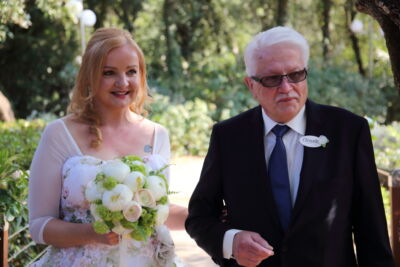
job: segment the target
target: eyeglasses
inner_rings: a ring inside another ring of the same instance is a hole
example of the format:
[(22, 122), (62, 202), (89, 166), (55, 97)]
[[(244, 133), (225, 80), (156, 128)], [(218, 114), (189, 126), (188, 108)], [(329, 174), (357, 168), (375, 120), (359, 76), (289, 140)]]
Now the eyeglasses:
[(251, 78), (255, 81), (259, 82), (260, 83), (265, 87), (275, 87), (279, 86), (282, 82), (283, 78), (286, 77), (289, 83), (297, 83), (303, 81), (307, 78), (307, 71), (305, 67), (303, 70), (298, 71), (285, 74), (281, 75), (265, 76), (266, 77), (259, 78), (252, 76)]

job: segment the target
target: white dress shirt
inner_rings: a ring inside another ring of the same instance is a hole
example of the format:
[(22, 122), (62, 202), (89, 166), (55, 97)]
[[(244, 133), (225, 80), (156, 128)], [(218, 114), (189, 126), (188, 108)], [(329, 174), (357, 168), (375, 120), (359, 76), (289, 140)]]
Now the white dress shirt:
[[(300, 179), (300, 174), (303, 160), (304, 148), (299, 140), (305, 133), (306, 126), (305, 105), (299, 112), (290, 122), (284, 123), (291, 129), (283, 136), (283, 140), (286, 151), (288, 168), (292, 206), (294, 205), (297, 195)], [(276, 124), (279, 124), (270, 118), (269, 117), (262, 108), (262, 116), (264, 124), (264, 137), (265, 159), (268, 168), (268, 161), (276, 142), (276, 137), (271, 131)], [(228, 259), (232, 257), (233, 243), (233, 239), (236, 233), (240, 232), (242, 230), (234, 229), (227, 230), (224, 235), (223, 246), (223, 254), (224, 258)]]

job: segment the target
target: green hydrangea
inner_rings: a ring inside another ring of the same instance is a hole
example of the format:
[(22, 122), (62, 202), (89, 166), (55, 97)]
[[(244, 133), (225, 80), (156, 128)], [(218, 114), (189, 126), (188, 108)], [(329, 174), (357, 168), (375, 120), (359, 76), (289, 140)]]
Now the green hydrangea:
[(144, 175), (146, 176), (146, 170), (145, 166), (141, 165), (131, 165), (130, 168), (131, 168), (131, 172), (136, 171), (140, 172)]
[(92, 223), (93, 227), (93, 228), (95, 232), (101, 234), (105, 234), (109, 232), (110, 231), (106, 223), (102, 221), (96, 221)]
[(112, 213), (106, 206), (102, 205), (98, 205), (96, 208), (96, 211), (103, 220), (108, 221), (112, 219), (112, 214), (110, 213)]
[(114, 178), (110, 176), (109, 176), (105, 178), (102, 185), (106, 190), (112, 190), (118, 183), (118, 181)]

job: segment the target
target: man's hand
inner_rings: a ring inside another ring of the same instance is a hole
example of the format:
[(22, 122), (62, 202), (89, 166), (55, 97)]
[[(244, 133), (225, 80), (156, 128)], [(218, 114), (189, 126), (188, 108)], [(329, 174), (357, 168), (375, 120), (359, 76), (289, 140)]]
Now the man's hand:
[(273, 249), (258, 233), (246, 231), (241, 231), (234, 236), (233, 243), (233, 254), (238, 264), (248, 267), (254, 267), (261, 263), (265, 259), (273, 255), (274, 255)]

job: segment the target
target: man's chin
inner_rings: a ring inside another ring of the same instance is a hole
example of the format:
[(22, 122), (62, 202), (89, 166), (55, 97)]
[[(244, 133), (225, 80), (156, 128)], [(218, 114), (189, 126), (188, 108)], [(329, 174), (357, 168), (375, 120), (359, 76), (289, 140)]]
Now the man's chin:
[(299, 105), (292, 105), (282, 108), (279, 109), (279, 113), (278, 115), (281, 120), (280, 122), (284, 122), (285, 123), (289, 121), (295, 117), (298, 113), (300, 110), (301, 109), (297, 106)]

